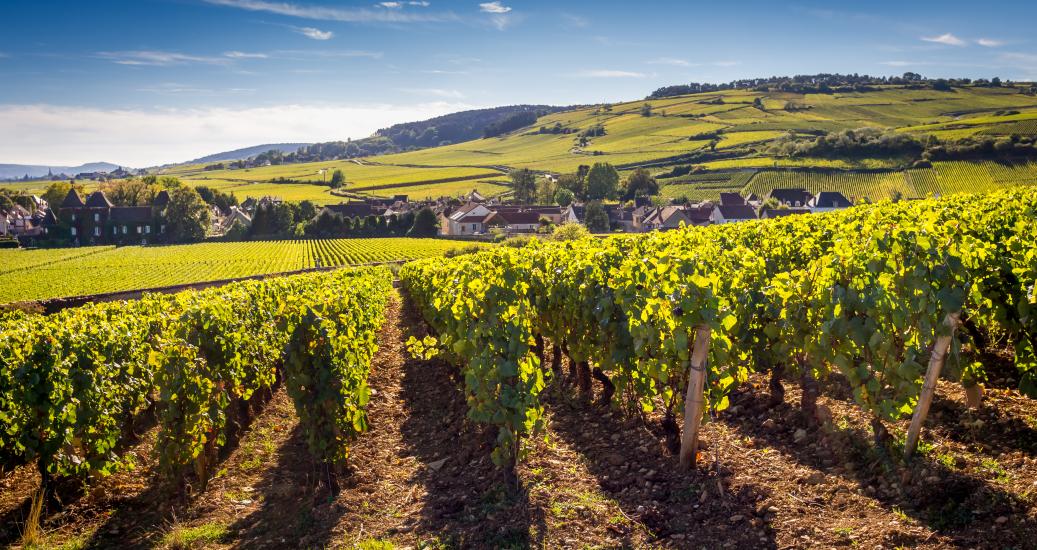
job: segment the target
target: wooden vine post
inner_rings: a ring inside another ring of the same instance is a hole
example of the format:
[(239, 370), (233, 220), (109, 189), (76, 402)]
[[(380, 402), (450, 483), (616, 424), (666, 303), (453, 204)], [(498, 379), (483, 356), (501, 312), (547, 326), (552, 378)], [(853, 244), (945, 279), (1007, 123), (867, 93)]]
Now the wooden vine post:
[(698, 444), (698, 434), (704, 406), (704, 391), (706, 375), (706, 366), (711, 335), (711, 329), (707, 326), (697, 327), (690, 359), (690, 367), (689, 380), (685, 402), (685, 410), (679, 458), (682, 469), (687, 470), (695, 466)]
[(907, 435), (905, 446), (905, 458), (910, 458), (916, 449), (919, 439), (921, 429), (929, 410), (935, 391), (938, 378), (950, 351), (950, 347), (953, 341), (954, 332), (958, 325), (960, 316), (959, 311), (947, 315), (943, 323), (950, 329), (948, 334), (937, 338), (931, 355), (922, 389)]

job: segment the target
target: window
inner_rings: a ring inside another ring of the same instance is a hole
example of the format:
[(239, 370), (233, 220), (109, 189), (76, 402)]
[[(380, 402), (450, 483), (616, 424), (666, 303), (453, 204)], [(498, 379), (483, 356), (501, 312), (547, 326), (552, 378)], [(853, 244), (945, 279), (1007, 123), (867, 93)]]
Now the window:
[(141, 226), (138, 225), (136, 228), (136, 231), (138, 235), (142, 234), (143, 231)]
[(95, 227), (94, 230), (94, 235), (98, 237), (102, 236), (101, 235), (101, 228), (99, 227)]
[(164, 233), (165, 231), (165, 226), (163, 223), (161, 226), (160, 224), (160, 228), (159, 232), (161, 233)]
[(146, 234), (150, 234), (151, 230), (151, 228), (149, 224), (148, 226), (144, 226), (144, 233)]
[(128, 232), (128, 229), (126, 225), (123, 225), (122, 228), (122, 232), (125, 236)]
[(118, 233), (118, 228), (114, 226), (113, 227), (113, 235), (117, 235)]
[(100, 214), (98, 213), (94, 213), (94, 220), (95, 222), (99, 222), (100, 220)]
[(71, 236), (74, 237), (77, 235), (77, 231), (75, 227), (72, 227), (71, 230)]
[(76, 221), (76, 215), (77, 214), (73, 213), (71, 215), (71, 221), (74, 222)]
[(472, 230), (473, 234), (475, 232), (477, 228), (476, 224), (473, 223), (472, 226)]

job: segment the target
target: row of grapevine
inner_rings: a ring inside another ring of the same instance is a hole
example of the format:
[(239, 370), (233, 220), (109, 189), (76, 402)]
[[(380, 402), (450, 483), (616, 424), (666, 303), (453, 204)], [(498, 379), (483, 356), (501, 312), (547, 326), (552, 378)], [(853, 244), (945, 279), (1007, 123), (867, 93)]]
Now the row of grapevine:
[[(185, 466), (193, 465), (203, 482), (216, 452), (224, 443), (235, 415), (246, 421), (253, 396), (267, 392), (283, 376), (293, 397), (316, 388), (318, 393), (295, 401), (316, 457), (330, 461), (344, 457), (344, 439), (365, 427), (366, 376), (392, 277), (386, 268), (370, 268), (237, 283), (220, 288), (174, 295), (150, 295), (131, 302), (92, 304), (48, 316), (12, 315), (0, 323), (0, 459), (4, 465), (35, 462), (45, 480), (55, 477), (89, 480), (130, 465), (116, 450), (140, 414), (154, 404), (159, 422), (157, 445), (161, 469), (176, 480)], [(300, 342), (307, 330), (318, 335)]]
[[(773, 373), (776, 391), (781, 391), (780, 374), (800, 374), (804, 387), (803, 405), (809, 419), (817, 394), (817, 379), (837, 370), (851, 382), (857, 402), (873, 415), (876, 436), (883, 436), (884, 424), (916, 409), (928, 363), (945, 355), (933, 343), (949, 336), (954, 375), (971, 384), (983, 377), (981, 364), (965, 364), (957, 350), (962, 342), (978, 347), (984, 335), (1005, 335), (1014, 342), (1025, 393), (1037, 396), (1037, 370), (1033, 367), (1036, 327), (1033, 323), (1035, 254), (1032, 223), (1037, 213), (1037, 192), (1017, 191), (981, 196), (962, 195), (949, 199), (868, 205), (836, 213), (683, 230), (640, 237), (561, 243), (535, 243), (524, 249), (500, 249), (447, 260), (428, 260), (406, 265), (399, 276), (438, 337), (440, 346), (464, 365), (472, 418), (500, 426), (499, 457), (512, 458), (522, 453), (517, 442), (543, 422), (537, 394), (560, 371), (561, 355), (567, 353), (582, 391), (589, 391), (593, 377), (605, 387), (604, 396), (618, 406), (646, 409), (662, 407), (669, 424), (675, 427), (691, 374), (705, 368), (693, 359), (697, 339), (710, 338), (704, 394), (709, 409), (724, 409), (728, 394), (753, 370)], [(547, 340), (555, 344), (551, 368), (543, 366)], [(956, 318), (974, 329), (956, 332)], [(685, 425), (697, 429), (697, 418), (685, 418)]]

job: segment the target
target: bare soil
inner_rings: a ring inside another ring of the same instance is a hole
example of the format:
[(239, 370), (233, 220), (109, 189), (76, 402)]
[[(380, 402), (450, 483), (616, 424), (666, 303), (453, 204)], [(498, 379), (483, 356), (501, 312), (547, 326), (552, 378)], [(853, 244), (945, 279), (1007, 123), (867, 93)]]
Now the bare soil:
[[(908, 421), (889, 426), (894, 441), (889, 448), (874, 445), (868, 420), (836, 379), (824, 385), (819, 403), (828, 423), (809, 425), (800, 414), (798, 385), (787, 380), (785, 402), (771, 407), (765, 378), (755, 376), (702, 431), (706, 445), (696, 471), (681, 473), (656, 416), (631, 416), (578, 397), (574, 389), (555, 384), (545, 394), (549, 430), (528, 442), (529, 454), (519, 467), (517, 487), (489, 460), (495, 433), (466, 419), (466, 405), (456, 368), (440, 361), (409, 358), (403, 345), (409, 335), (423, 336), (423, 326), (413, 310), (395, 299), (390, 307), (371, 375), (370, 431), (355, 440), (348, 469), (338, 480), (339, 492), (332, 492), (327, 471), (313, 462), (300, 435), (291, 400), (279, 390), (218, 468), (213, 480), (186, 499), (159, 483), (150, 451), (153, 429), (131, 448), (139, 465), (136, 471), (115, 475), (45, 519), (47, 548), (390, 548), (661, 548), (1037, 548), (1037, 403), (1007, 389), (989, 389), (982, 410), (967, 410), (961, 387), (941, 382), (917, 457), (907, 463), (893, 450)], [(17, 544), (27, 499), (39, 481), (31, 468), (21, 468), (0, 478), (0, 544)]]

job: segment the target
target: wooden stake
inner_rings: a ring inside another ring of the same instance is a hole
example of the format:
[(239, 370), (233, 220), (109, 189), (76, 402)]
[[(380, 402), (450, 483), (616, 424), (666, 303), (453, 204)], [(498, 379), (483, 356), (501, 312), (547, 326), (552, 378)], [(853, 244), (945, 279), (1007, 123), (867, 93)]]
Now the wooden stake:
[(695, 466), (698, 443), (698, 434), (704, 406), (704, 388), (711, 331), (708, 326), (699, 326), (696, 331), (690, 362), (689, 381), (685, 403), (684, 421), (681, 439), (680, 462), (681, 468), (687, 470)]
[(960, 313), (951, 313), (945, 318), (944, 323), (950, 330), (948, 335), (938, 337), (930, 359), (918, 404), (916, 406), (908, 432), (905, 447), (905, 458), (910, 458), (917, 447), (921, 429), (930, 407), (940, 373), (948, 355), (953, 338), (954, 331), (958, 325)]

